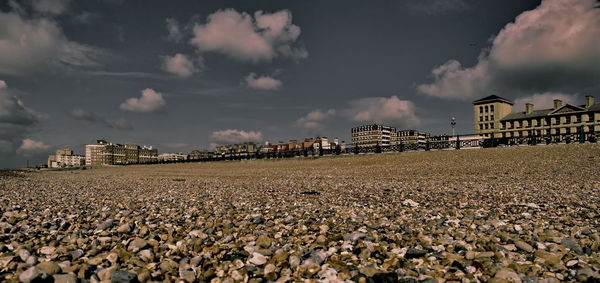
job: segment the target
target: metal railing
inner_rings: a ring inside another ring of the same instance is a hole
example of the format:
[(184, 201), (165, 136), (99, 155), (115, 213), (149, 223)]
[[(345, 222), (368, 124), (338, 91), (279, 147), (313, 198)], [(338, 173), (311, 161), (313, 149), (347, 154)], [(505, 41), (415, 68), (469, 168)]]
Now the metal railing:
[(600, 132), (586, 132), (580, 131), (576, 133), (568, 133), (540, 135), (533, 134), (528, 136), (512, 137), (481, 137), (473, 134), (465, 135), (457, 135), (453, 137), (447, 137), (441, 140), (435, 139), (427, 139), (423, 142), (406, 143), (402, 142), (390, 146), (348, 147), (341, 149), (339, 146), (332, 149), (324, 149), (312, 148), (270, 152), (238, 152), (218, 155), (214, 154), (187, 160), (159, 161), (144, 164), (160, 164), (179, 163), (224, 161), (228, 160), (235, 161), (254, 159), (271, 159), (294, 158), (358, 154), (374, 154), (390, 152), (424, 151), (439, 150), (457, 150), (471, 148), (485, 148), (503, 146), (528, 145), (533, 146), (541, 144), (556, 144), (561, 143), (565, 144), (576, 143), (596, 143), (600, 137)]

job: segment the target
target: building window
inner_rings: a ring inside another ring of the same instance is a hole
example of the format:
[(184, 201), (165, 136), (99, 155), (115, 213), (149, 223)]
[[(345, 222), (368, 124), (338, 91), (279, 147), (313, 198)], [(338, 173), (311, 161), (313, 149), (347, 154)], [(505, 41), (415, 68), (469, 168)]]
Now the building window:
[(480, 122), (483, 121), (483, 116), (480, 116), (479, 119)]
[(489, 124), (485, 124), (485, 129), (487, 130), (489, 126), (487, 125)]
[(494, 105), (490, 105), (490, 112), (493, 112), (494, 110)]
[(566, 124), (570, 124), (571, 122), (571, 117), (570, 116), (566, 116), (565, 118), (565, 122)]
[(566, 134), (570, 134), (571, 133), (571, 129), (572, 128), (569, 127), (565, 128), (565, 132)]
[(494, 124), (492, 123), (490, 123), (490, 129), (494, 129)]
[(480, 124), (479, 127), (480, 130), (483, 130), (483, 124)]
[(490, 120), (494, 120), (494, 116), (493, 113), (490, 117)]
[(582, 115), (576, 115), (576, 123), (581, 123), (582, 121)]
[(488, 116), (485, 116), (485, 121), (488, 121)]
[(479, 109), (479, 113), (483, 113), (483, 106), (480, 106)]
[(489, 110), (488, 106), (486, 104), (485, 109), (486, 114), (488, 111), (489, 113), (488, 109)]

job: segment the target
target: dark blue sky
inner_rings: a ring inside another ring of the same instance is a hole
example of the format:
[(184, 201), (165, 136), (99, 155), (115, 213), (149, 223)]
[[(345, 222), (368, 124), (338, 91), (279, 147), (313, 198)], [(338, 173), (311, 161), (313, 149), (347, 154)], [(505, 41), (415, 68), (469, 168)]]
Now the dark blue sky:
[[(599, 43), (599, 18), (595, 1), (550, 0), (546, 1), (473, 1), (464, 0), (370, 1), (111, 1), (25, 0), (0, 3), (0, 79), (5, 86), (0, 89), (0, 167), (22, 166), (27, 158), (39, 163), (56, 148), (69, 147), (83, 155), (83, 144), (102, 138), (117, 142), (132, 142), (157, 146), (160, 152), (186, 152), (220, 143), (245, 140), (273, 142), (319, 135), (349, 140), (351, 126), (375, 122), (405, 128), (415, 128), (436, 134), (450, 132), (449, 118), (456, 116), (460, 133), (472, 133), (472, 100), (493, 93), (518, 101), (543, 101), (553, 96), (574, 101), (599, 90), (600, 59)], [(576, 24), (584, 28), (574, 31), (568, 26)], [(569, 41), (571, 46), (559, 47)]]

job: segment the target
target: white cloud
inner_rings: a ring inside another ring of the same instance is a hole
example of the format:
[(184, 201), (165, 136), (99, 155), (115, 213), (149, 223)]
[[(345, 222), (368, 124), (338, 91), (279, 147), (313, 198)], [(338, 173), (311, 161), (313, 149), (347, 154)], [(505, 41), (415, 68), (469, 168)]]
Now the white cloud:
[[(168, 72), (176, 75), (180, 77), (186, 78), (191, 76), (199, 71), (199, 68), (195, 66), (194, 62), (185, 55), (178, 53), (173, 56), (163, 56), (163, 69)], [(200, 64), (202, 62), (200, 59)]]
[(110, 128), (122, 130), (130, 130), (134, 128), (126, 119), (122, 118), (110, 119), (82, 109), (78, 108), (73, 110), (72, 110), (70, 114), (74, 119), (79, 120), (85, 121), (93, 123), (97, 123), (101, 124)]
[(36, 141), (29, 138), (25, 138), (22, 142), (20, 146), (17, 150), (17, 153), (22, 154), (26, 154), (32, 152), (47, 150), (50, 146), (41, 141)]
[(268, 61), (279, 56), (299, 59), (308, 57), (308, 52), (302, 47), (294, 46), (301, 32), (300, 28), (292, 23), (292, 15), (290, 11), (283, 10), (270, 14), (259, 11), (252, 16), (244, 12), (240, 13), (232, 9), (218, 11), (208, 16), (207, 24), (202, 25), (196, 24), (193, 28), (193, 37), (189, 42), (203, 52), (213, 51), (221, 53), (240, 60), (257, 62), (262, 61)]
[(556, 99), (562, 100), (563, 104), (567, 104), (577, 105), (582, 103), (582, 102), (578, 94), (574, 94), (556, 93), (546, 92), (548, 93), (542, 93), (534, 94), (530, 96), (521, 97), (516, 99), (513, 108), (513, 112), (520, 112), (525, 111), (525, 104), (530, 103), (534, 105), (534, 109), (546, 109), (553, 108), (553, 100)]
[(223, 144), (230, 144), (246, 142), (261, 142), (263, 138), (262, 132), (250, 131), (246, 131), (234, 129), (227, 129), (229, 130), (216, 131), (212, 133), (210, 137), (212, 141), (216, 143)]
[(322, 123), (327, 119), (336, 114), (336, 109), (331, 109), (324, 111), (320, 109), (317, 109), (310, 112), (305, 116), (300, 118), (296, 122), (296, 126), (302, 128), (310, 130), (318, 129), (322, 127)]
[(481, 54), (478, 62), (475, 66), (466, 68), (454, 59), (433, 69), (432, 74), (435, 82), (418, 86), (420, 92), (433, 96), (446, 98), (469, 99), (495, 92), (542, 92), (568, 90), (593, 86), (597, 86), (600, 73), (600, 11), (595, 0), (545, 0), (534, 10), (524, 12), (516, 17), (515, 21), (506, 25), (493, 40), (491, 48)]
[(147, 88), (147, 89), (142, 90), (140, 98), (129, 98), (119, 106), (123, 110), (135, 112), (151, 112), (156, 111), (162, 108), (166, 104), (163, 98), (161, 93), (157, 92), (152, 89)]
[(166, 22), (166, 26), (168, 33), (168, 40), (175, 42), (180, 42), (183, 38), (183, 34), (179, 27), (179, 25), (176, 19), (174, 18), (168, 18), (164, 21)]
[(60, 15), (66, 11), (71, 0), (29, 0), (28, 3), (36, 12), (44, 14), (53, 15)]
[(249, 75), (245, 77), (245, 81), (247, 86), (250, 88), (261, 90), (279, 90), (282, 86), (282, 82), (269, 76), (258, 76), (254, 73), (250, 73)]
[(434, 78), (434, 83), (420, 85), (416, 88), (421, 92), (433, 96), (444, 98), (449, 98), (468, 99), (480, 95), (488, 90), (490, 84), (489, 79), (488, 62), (483, 61), (474, 67), (465, 69), (461, 65), (461, 63), (455, 60), (450, 60), (444, 64), (433, 69), (432, 74)]
[(355, 100), (350, 102), (349, 108), (346, 109), (342, 112), (353, 121), (367, 123), (376, 123), (391, 124), (406, 127), (412, 127), (420, 125), (420, 120), (416, 114), (416, 108), (412, 102), (407, 100), (401, 100), (396, 96), (392, 96), (390, 97), (372, 97)]
[(87, 66), (96, 66), (95, 57), (102, 53), (99, 49), (70, 41), (66, 38), (59, 26), (53, 20), (42, 18), (27, 19), (16, 13), (6, 13), (0, 12), (0, 57), (0, 73), (11, 74), (17, 74), (33, 70), (39, 70), (41, 66), (56, 64), (60, 65)]

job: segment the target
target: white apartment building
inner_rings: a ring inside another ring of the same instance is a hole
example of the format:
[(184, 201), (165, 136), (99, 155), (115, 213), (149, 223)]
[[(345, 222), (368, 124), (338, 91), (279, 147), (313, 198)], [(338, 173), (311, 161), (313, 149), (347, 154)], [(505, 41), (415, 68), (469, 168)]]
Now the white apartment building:
[(371, 125), (366, 125), (355, 127), (351, 129), (351, 139), (353, 146), (360, 147), (374, 147), (378, 145), (384, 147), (388, 147), (392, 145), (396, 145), (397, 141), (397, 131), (395, 127), (388, 126), (382, 125), (373, 124)]
[(68, 149), (58, 149), (55, 155), (50, 155), (48, 158), (48, 162), (47, 164), (49, 168), (56, 168), (75, 167), (79, 167), (85, 165), (85, 157), (80, 155), (75, 155), (72, 150)]

